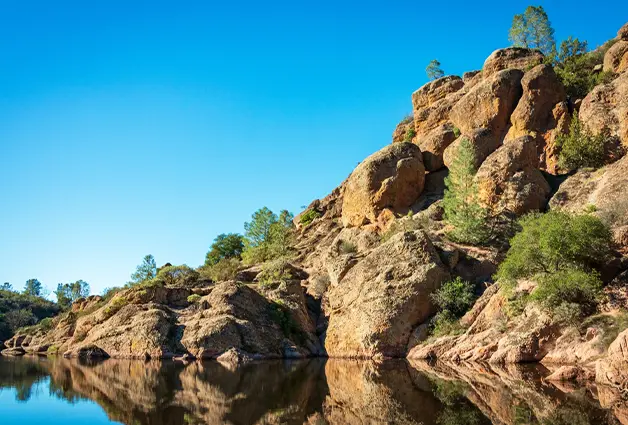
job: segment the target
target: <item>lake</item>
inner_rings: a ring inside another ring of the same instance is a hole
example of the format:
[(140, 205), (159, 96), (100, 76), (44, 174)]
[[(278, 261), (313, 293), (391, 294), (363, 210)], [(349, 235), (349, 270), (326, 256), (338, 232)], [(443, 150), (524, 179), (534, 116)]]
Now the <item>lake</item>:
[(541, 366), (497, 368), (481, 365), (459, 366), (399, 360), (378, 363), (363, 361), (337, 360), (263, 361), (235, 367), (213, 362), (145, 362), (134, 360), (107, 360), (100, 362), (88, 362), (71, 359), (26, 357), (20, 358), (0, 357), (0, 419), (2, 424), (123, 424), (127, 425), (236, 424), (425, 424), (455, 425), (474, 424), (628, 424), (628, 405), (613, 390), (589, 385), (581, 387), (543, 382), (542, 377), (550, 373)]

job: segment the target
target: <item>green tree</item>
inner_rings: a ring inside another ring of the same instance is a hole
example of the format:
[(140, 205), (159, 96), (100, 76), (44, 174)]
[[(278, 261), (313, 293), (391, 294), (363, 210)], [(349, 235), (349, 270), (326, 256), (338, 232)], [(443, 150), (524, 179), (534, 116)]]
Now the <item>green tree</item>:
[(57, 298), (57, 304), (61, 307), (65, 309), (70, 307), (73, 302), (80, 298), (84, 298), (88, 296), (90, 291), (90, 288), (88, 283), (82, 280), (77, 281), (72, 283), (64, 283), (66, 284), (59, 283), (57, 286), (57, 290), (53, 292)]
[(8, 291), (12, 291), (13, 289), (12, 285), (8, 282), (4, 282), (0, 288), (0, 290)]
[(30, 309), (19, 309), (10, 311), (5, 314), (5, 320), (8, 326), (12, 333), (14, 333), (20, 328), (33, 325), (37, 322), (37, 318)]
[(591, 134), (582, 124), (577, 115), (574, 112), (568, 134), (562, 134), (557, 137), (556, 141), (556, 145), (559, 150), (559, 164), (563, 169), (572, 170), (583, 167), (590, 167), (597, 168), (603, 165), (605, 161), (605, 153), (606, 137), (603, 131), (598, 135)]
[(210, 250), (206, 255), (205, 265), (216, 265), (220, 260), (227, 259), (240, 259), (242, 252), (244, 249), (244, 240), (241, 235), (233, 233), (221, 234), (216, 237), (210, 248)]
[(577, 57), (587, 53), (588, 49), (588, 44), (585, 40), (581, 42), (578, 38), (574, 38), (571, 36), (561, 42), (557, 57), (557, 63), (565, 63), (572, 60)]
[(444, 76), (444, 71), (440, 68), (441, 64), (438, 60), (435, 59), (430, 62), (426, 68), (426, 72), (429, 79), (431, 80), (435, 80)]
[(452, 240), (464, 243), (478, 244), (485, 243), (491, 235), (487, 224), (488, 220), (488, 212), (478, 203), (478, 189), (474, 177), (477, 171), (474, 164), (475, 158), (471, 144), (467, 139), (463, 139), (457, 149), (455, 158), (449, 169), (449, 174), (445, 181), (446, 190), (444, 194), (443, 205), (446, 221), (454, 227), (448, 235)]
[(199, 277), (199, 272), (184, 264), (177, 266), (171, 266), (161, 267), (155, 278), (148, 282), (172, 286), (183, 286), (183, 287), (191, 285), (197, 281)]
[(34, 296), (40, 296), (42, 292), (43, 287), (41, 283), (36, 279), (28, 279), (25, 284), (24, 290), (24, 294)]
[(546, 55), (555, 55), (555, 46), (554, 31), (547, 15), (542, 6), (528, 6), (523, 14), (518, 14), (514, 16), (511, 28), (509, 34), (509, 38), (514, 46), (538, 49)]
[(245, 248), (242, 254), (243, 261), (248, 264), (258, 263), (288, 255), (292, 247), (294, 234), (293, 229), (293, 215), (285, 210), (281, 211), (279, 217), (269, 209), (265, 207), (253, 213), (251, 222), (244, 223), (245, 230), (244, 241)]
[(136, 267), (136, 271), (131, 275), (131, 282), (128, 282), (132, 285), (148, 281), (156, 277), (157, 271), (156, 263), (153, 256), (149, 254), (144, 257), (142, 263)]

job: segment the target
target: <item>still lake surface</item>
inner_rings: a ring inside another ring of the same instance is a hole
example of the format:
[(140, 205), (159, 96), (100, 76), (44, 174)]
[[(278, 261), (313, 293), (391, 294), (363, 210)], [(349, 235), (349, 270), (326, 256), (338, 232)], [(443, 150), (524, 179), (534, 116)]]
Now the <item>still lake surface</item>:
[(549, 372), (540, 366), (497, 369), (484, 365), (460, 366), (401, 361), (374, 362), (339, 360), (268, 361), (249, 364), (235, 368), (215, 362), (191, 363), (108, 360), (94, 363), (60, 358), (0, 358), (0, 424), (114, 424), (137, 425), (228, 424), (425, 424), (459, 425), (472, 424), (627, 424), (628, 406), (614, 390), (592, 386), (574, 387), (561, 384), (556, 386), (541, 380)]

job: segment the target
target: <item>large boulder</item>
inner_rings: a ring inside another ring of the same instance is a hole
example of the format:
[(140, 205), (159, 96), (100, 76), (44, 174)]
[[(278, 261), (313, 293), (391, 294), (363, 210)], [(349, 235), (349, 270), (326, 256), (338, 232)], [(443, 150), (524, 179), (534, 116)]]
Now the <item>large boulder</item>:
[(463, 134), (469, 134), (476, 129), (487, 128), (501, 141), (506, 132), (511, 114), (515, 108), (522, 94), (521, 80), (524, 72), (516, 69), (509, 69), (495, 73), (476, 85), (453, 106), (450, 113), (450, 118), (456, 127), (460, 129)]
[(426, 135), (418, 138), (418, 144), (422, 152), (424, 165), (427, 171), (436, 171), (444, 167), (443, 154), (446, 149), (456, 138), (456, 132), (451, 124), (443, 124), (431, 131)]
[(506, 143), (489, 156), (479, 168), (475, 178), (479, 188), (479, 199), (495, 213), (507, 212), (521, 215), (534, 210), (542, 210), (545, 206), (551, 190), (549, 185), (538, 169), (538, 158), (534, 139), (529, 136), (525, 136)]
[(449, 123), (449, 114), (453, 106), (463, 95), (464, 82), (458, 76), (448, 76), (429, 82), (413, 93), (412, 98), (415, 129), (418, 137), (423, 136), (442, 125)]
[(583, 123), (592, 133), (597, 134), (610, 131), (610, 135), (618, 138), (624, 146), (628, 146), (628, 73), (624, 72), (611, 83), (597, 86), (583, 99), (579, 113), (579, 117)]
[(628, 69), (628, 41), (623, 40), (619, 40), (608, 49), (604, 56), (603, 69), (606, 72), (622, 73)]
[(508, 69), (517, 69), (525, 72), (529, 69), (543, 62), (544, 56), (540, 51), (526, 48), (514, 47), (495, 50), (485, 61), (482, 71), (483, 77), (487, 78), (500, 71)]
[(618, 30), (617, 35), (617, 39), (619, 40), (623, 40), (628, 41), (628, 23), (626, 23)]
[(425, 171), (421, 152), (417, 145), (405, 142), (390, 145), (371, 155), (358, 165), (348, 179), (344, 188), (342, 211), (342, 221), (345, 226), (358, 226), (377, 222), (378, 217), (385, 209), (396, 212), (406, 209), (415, 202), (423, 190), (425, 179)]
[(501, 142), (499, 138), (495, 136), (491, 130), (485, 128), (473, 129), (468, 133), (463, 134), (452, 143), (444, 150), (443, 157), (443, 162), (446, 167), (450, 167), (457, 156), (457, 150), (463, 140), (467, 140), (469, 143), (473, 151), (474, 159), (474, 165), (477, 169), (486, 158), (500, 146)]
[(562, 84), (551, 66), (544, 64), (535, 67), (526, 73), (522, 79), (523, 95), (510, 118), (511, 126), (504, 140), (512, 140), (527, 135), (533, 136), (537, 143), (537, 150), (540, 160), (539, 167), (554, 174), (558, 172), (556, 140), (557, 136), (567, 131), (570, 120), (569, 110), (566, 101), (566, 94)]
[(435, 309), (429, 297), (450, 275), (424, 231), (401, 232), (370, 252), (347, 272), (341, 280), (332, 285), (328, 293), (329, 305), (329, 323), (326, 334), (325, 346), (329, 356), (344, 357), (397, 357), (404, 356), (411, 335), (414, 329), (429, 318)]

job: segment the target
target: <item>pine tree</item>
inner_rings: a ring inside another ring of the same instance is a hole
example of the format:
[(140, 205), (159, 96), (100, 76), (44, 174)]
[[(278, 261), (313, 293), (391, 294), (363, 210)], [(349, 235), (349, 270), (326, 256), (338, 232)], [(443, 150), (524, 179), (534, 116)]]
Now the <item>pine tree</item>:
[(488, 219), (487, 211), (478, 203), (478, 189), (474, 177), (477, 171), (474, 164), (474, 154), (471, 144), (467, 139), (463, 139), (457, 149), (455, 158), (449, 169), (449, 174), (445, 181), (446, 187), (443, 202), (446, 220), (453, 228), (448, 235), (452, 240), (463, 243), (478, 244), (486, 242), (490, 235), (487, 223)]
[(430, 80), (435, 80), (444, 76), (444, 71), (440, 68), (441, 64), (438, 60), (435, 59), (430, 62), (426, 68), (426, 71), (427, 75)]
[(42, 285), (37, 279), (30, 279), (26, 281), (24, 290), (24, 294), (34, 296), (40, 296), (42, 293), (43, 286)]
[(543, 54), (553, 56), (556, 54), (556, 49), (554, 35), (554, 30), (552, 27), (547, 14), (544, 10), (542, 6), (528, 6), (523, 14), (514, 15), (512, 25), (509, 34), (509, 38), (515, 47), (523, 47), (536, 49), (540, 50)]
[(157, 274), (157, 270), (156, 263), (153, 256), (149, 254), (144, 257), (142, 263), (136, 267), (136, 271), (131, 275), (131, 282), (128, 284), (138, 284), (155, 278)]

